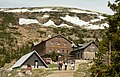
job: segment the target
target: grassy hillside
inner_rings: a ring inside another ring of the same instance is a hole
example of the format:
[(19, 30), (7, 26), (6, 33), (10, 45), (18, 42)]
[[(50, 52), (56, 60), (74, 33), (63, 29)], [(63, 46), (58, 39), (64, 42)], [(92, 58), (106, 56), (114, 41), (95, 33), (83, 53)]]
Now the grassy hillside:
[[(106, 30), (88, 30), (77, 25), (67, 21), (60, 18), (62, 16), (64, 17), (65, 15), (74, 16), (72, 17), (76, 16), (80, 19), (81, 19), (87, 22), (95, 18), (97, 18), (97, 16), (96, 14), (78, 13), (73, 12), (69, 12), (70, 8), (55, 8), (55, 7), (51, 9), (56, 9), (60, 11), (58, 12), (13, 12), (15, 13), (7, 12), (0, 12), (0, 67), (2, 67), (7, 63), (11, 62), (12, 60), (20, 58), (22, 55), (26, 54), (26, 53), (31, 51), (31, 46), (34, 44), (32, 43), (36, 44), (50, 37), (47, 36), (53, 36), (57, 34), (61, 34), (63, 35), (70, 40), (76, 43), (76, 44), (81, 43), (83, 43), (88, 40), (83, 40), (83, 38), (102, 38), (104, 35), (104, 31)], [(19, 25), (19, 18), (33, 19), (37, 19), (41, 24), (29, 24)], [(52, 25), (47, 27), (42, 25), (43, 24), (50, 20), (53, 20), (56, 25), (65, 24), (70, 25), (68, 26), (73, 26), (72, 28), (66, 27), (53, 27)], [(98, 24), (104, 22), (106, 22), (106, 20), (102, 20), (100, 23), (100, 21), (93, 24)], [(29, 10), (34, 10), (39, 8), (29, 8)], [(44, 15), (48, 15), (50, 17), (43, 17)], [(89, 12), (88, 10), (87, 12)]]

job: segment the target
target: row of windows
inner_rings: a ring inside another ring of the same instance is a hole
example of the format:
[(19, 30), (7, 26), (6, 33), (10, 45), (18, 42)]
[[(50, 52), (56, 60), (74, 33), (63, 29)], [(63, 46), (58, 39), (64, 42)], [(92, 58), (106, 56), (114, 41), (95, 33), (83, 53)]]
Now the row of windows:
[(61, 45), (62, 44), (65, 46), (66, 46), (66, 43), (63, 44), (63, 43), (57, 42), (52, 42), (51, 41), (51, 45), (56, 45), (56, 44), (57, 43), (57, 45)]
[[(56, 50), (57, 53), (68, 53), (68, 50), (65, 51), (65, 50), (60, 51), (60, 50)], [(48, 52), (51, 53), (52, 52), (52, 50), (49, 50)], [(54, 50), (53, 51), (54, 51)]]

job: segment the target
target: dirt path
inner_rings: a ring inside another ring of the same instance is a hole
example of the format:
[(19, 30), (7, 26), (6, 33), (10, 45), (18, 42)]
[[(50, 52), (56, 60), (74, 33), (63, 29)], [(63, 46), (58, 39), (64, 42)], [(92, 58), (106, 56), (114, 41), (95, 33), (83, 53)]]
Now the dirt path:
[[(75, 70), (71, 70), (71, 64), (68, 64), (68, 69), (67, 70), (63, 70), (65, 69), (58, 71), (60, 70), (55, 71), (51, 74), (46, 77), (73, 77), (73, 75), (77, 69), (78, 69), (78, 65), (81, 64), (80, 66), (81, 66), (79, 69), (81, 70), (77, 73), (80, 73), (77, 75), (80, 75), (76, 77), (85, 77), (83, 76), (85, 73), (86, 77), (90, 77), (86, 75), (88, 74), (85, 72), (89, 71), (87, 70), (88, 68), (87, 64), (89, 64), (87, 63), (91, 61), (78, 60), (80, 61), (76, 62), (75, 66)], [(86, 67), (86, 68), (85, 69), (85, 67)]]
[(72, 70), (66, 70), (68, 71), (64, 70), (58, 71), (60, 70), (56, 71), (55, 71), (51, 74), (46, 77), (73, 77), (74, 71)]
[(64, 71), (64, 66), (62, 70), (59, 70), (55, 71), (51, 74), (46, 77), (73, 77), (74, 72), (76, 71), (79, 63), (76, 63), (75, 66), (75, 70), (72, 70), (71, 68), (71, 64), (68, 64), (68, 67), (66, 71), (65, 69)]

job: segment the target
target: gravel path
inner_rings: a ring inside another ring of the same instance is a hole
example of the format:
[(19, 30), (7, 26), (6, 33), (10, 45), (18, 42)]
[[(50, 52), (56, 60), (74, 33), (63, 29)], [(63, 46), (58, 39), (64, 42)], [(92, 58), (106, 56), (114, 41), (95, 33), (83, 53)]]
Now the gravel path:
[(56, 71), (55, 71), (51, 74), (46, 77), (73, 77), (74, 71), (72, 70), (66, 70), (68, 71), (64, 70), (58, 71), (60, 70)]
[(68, 66), (67, 71), (66, 69), (65, 71), (63, 66), (63, 70), (59, 70), (55, 71), (51, 74), (46, 77), (73, 77), (73, 75), (75, 71), (76, 70), (77, 70), (78, 64), (80, 63), (76, 63), (75, 65), (75, 70), (72, 70), (71, 69), (71, 64), (68, 64)]

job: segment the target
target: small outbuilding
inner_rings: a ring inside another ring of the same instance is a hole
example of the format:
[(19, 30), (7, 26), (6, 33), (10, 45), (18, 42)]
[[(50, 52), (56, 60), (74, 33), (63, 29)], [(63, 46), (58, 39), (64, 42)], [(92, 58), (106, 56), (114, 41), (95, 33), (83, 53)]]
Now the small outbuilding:
[(95, 58), (96, 54), (99, 50), (98, 47), (95, 42), (91, 41), (92, 42), (82, 44), (78, 44), (78, 45), (76, 48), (75, 46), (73, 50), (70, 54), (74, 56), (75, 59), (90, 60), (96, 59)]
[(35, 50), (23, 56), (11, 67), (12, 69), (19, 68), (27, 68), (27, 65), (29, 65), (33, 68), (48, 68), (48, 66), (47, 65), (37, 52)]

